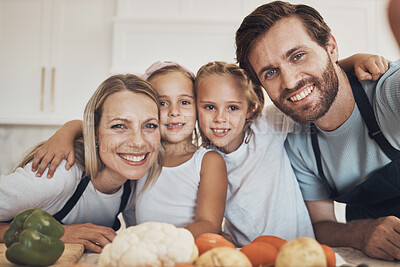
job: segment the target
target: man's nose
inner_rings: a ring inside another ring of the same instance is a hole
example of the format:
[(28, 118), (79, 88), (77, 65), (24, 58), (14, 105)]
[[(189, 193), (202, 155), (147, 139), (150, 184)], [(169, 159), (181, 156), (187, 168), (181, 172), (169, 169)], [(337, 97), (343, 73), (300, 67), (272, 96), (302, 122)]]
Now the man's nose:
[(299, 80), (297, 76), (298, 76), (298, 74), (296, 70), (292, 68), (288, 67), (286, 68), (281, 70), (282, 88), (292, 90), (290, 89), (295, 89), (297, 84)]

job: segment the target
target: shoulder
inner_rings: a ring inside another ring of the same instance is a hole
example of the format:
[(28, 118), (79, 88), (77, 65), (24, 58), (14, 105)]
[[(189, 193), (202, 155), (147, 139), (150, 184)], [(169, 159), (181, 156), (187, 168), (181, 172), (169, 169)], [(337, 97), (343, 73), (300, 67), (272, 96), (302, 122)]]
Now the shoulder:
[(51, 179), (46, 178), (46, 172), (40, 179), (31, 169), (31, 163), (27, 164), (24, 168), (19, 168), (14, 172), (0, 177), (0, 199), (5, 199), (4, 203), (1, 203), (0, 210), (4, 210), (9, 209), (11, 214), (24, 209), (31, 207), (36, 207), (45, 209), (49, 208), (53, 205), (57, 205), (57, 203), (68, 195), (72, 194), (80, 180), (82, 172), (80, 172), (78, 167), (71, 167), (69, 171), (65, 170), (65, 161), (56, 171)]
[(222, 156), (218, 152), (211, 150), (207, 150), (204, 155), (202, 162), (202, 169), (206, 167), (208, 168), (209, 167), (214, 166), (214, 167), (218, 166), (225, 167), (225, 162)]

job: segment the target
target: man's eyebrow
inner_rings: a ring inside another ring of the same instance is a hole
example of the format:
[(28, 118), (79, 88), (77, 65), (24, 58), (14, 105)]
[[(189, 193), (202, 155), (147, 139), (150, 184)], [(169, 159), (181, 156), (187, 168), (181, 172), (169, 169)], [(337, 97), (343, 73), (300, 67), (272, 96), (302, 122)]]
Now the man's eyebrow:
[[(285, 53), (285, 57), (287, 58), (291, 56), (292, 54), (298, 50), (299, 50), (304, 46), (299, 46), (295, 47), (291, 49), (290, 49)], [(272, 65), (268, 65), (264, 67), (259, 71), (258, 76), (259, 76), (263, 75), (261, 74), (268, 70), (274, 67)]]
[(291, 49), (288, 50), (285, 55), (286, 57), (290, 57), (294, 52), (302, 48), (302, 46), (299, 46), (295, 47)]
[(272, 65), (269, 65), (264, 67), (259, 71), (258, 75), (259, 77), (262, 76), (263, 73), (268, 70), (272, 68)]

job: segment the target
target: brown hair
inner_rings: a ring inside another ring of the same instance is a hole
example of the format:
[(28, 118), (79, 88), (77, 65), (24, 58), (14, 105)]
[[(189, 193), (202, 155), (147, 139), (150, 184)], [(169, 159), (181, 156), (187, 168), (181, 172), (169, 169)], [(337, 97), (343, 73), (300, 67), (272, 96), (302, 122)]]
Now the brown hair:
[(296, 5), (281, 1), (276, 1), (262, 5), (256, 9), (244, 19), (236, 33), (236, 58), (240, 67), (244, 69), (248, 72), (250, 77), (256, 84), (261, 84), (248, 59), (250, 51), (258, 41), (270, 28), (274, 26), (276, 22), (283, 18), (291, 17), (296, 17), (302, 21), (303, 25), (311, 38), (322, 47), (326, 47), (330, 37), (331, 31), (329, 27), (325, 22), (317, 10), (309, 6), (300, 4)]
[[(251, 136), (253, 135), (253, 131), (249, 128), (252, 123), (260, 116), (264, 107), (264, 103), (265, 101), (263, 92), (262, 87), (253, 83), (250, 78), (246, 75), (245, 71), (235, 64), (228, 63), (219, 61), (214, 61), (216, 62), (211, 62), (204, 65), (198, 70), (196, 77), (194, 88), (195, 95), (197, 100), (197, 91), (200, 84), (203, 79), (209, 76), (214, 75), (218, 75), (232, 77), (239, 83), (240, 87), (244, 92), (248, 103), (248, 108), (253, 111), (252, 116), (246, 120), (243, 130), (245, 132), (250, 129), (247, 133), (245, 140), (246, 143), (250, 141)], [(200, 134), (202, 146), (209, 147), (211, 142), (208, 140), (200, 128)]]

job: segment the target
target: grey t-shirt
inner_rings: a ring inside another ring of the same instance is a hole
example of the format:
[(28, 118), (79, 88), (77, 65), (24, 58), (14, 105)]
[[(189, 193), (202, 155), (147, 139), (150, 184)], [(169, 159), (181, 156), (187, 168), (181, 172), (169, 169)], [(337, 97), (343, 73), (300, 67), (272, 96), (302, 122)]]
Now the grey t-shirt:
[[(321, 153), (322, 167), (329, 184), (341, 194), (368, 179), (372, 172), (389, 163), (390, 159), (386, 156), (377, 144), (368, 136), (368, 132), (357, 106), (355, 105), (353, 112), (347, 121), (336, 130), (327, 132), (319, 129), (318, 138)], [(384, 135), (396, 150), (400, 148), (400, 61), (390, 62), (390, 68), (377, 82), (369, 81), (360, 81), (366, 92), (374, 110), (377, 121)], [(296, 124), (294, 133), (289, 133), (285, 145), (305, 200), (312, 201), (327, 199), (328, 195), (323, 182), (319, 175), (310, 137), (306, 125)]]

